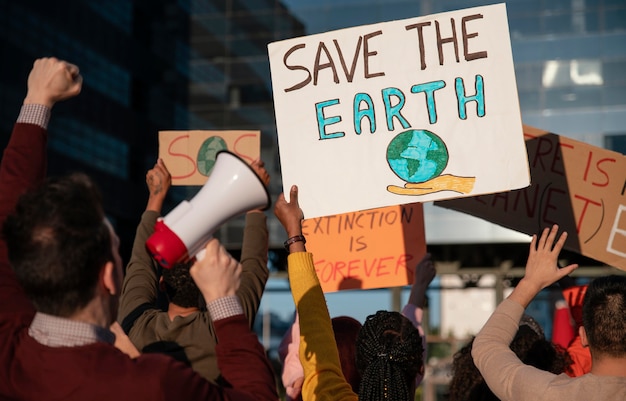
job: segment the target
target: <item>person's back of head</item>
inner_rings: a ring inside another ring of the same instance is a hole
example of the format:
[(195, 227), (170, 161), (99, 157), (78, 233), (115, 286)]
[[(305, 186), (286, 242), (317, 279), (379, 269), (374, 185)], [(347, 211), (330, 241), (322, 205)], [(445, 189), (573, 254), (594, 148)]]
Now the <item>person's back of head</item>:
[(488, 387), (484, 379), (475, 365), (471, 353), (473, 339), (456, 352), (453, 357), (451, 372), (452, 377), (448, 387), (448, 392), (447, 396), (450, 401), (496, 401), (498, 400)]
[(626, 358), (626, 276), (611, 275), (594, 279), (588, 286), (583, 303), (583, 325), (591, 352), (594, 359), (605, 356), (616, 358)]
[(360, 401), (379, 400), (384, 399), (398, 401), (414, 399), (415, 385), (416, 376), (423, 366), (423, 349), (421, 336), (410, 320), (397, 312), (379, 311), (375, 314), (368, 317), (358, 335), (356, 361), (358, 370), (361, 374), (361, 382), (359, 392)]
[(169, 302), (185, 308), (196, 307), (200, 308), (204, 306), (202, 302), (203, 298), (189, 271), (193, 263), (193, 260), (186, 263), (180, 263), (175, 265), (169, 269), (163, 269), (162, 274), (166, 292)]
[(361, 376), (356, 366), (356, 345), (359, 332), (362, 327), (361, 323), (357, 320), (348, 316), (333, 317), (331, 321), (333, 329), (341, 364), (342, 371), (345, 378), (351, 386), (354, 392), (358, 392), (361, 379)]
[(108, 261), (115, 261), (112, 246), (112, 234), (104, 215), (99, 192), (91, 180), (85, 174), (73, 174), (65, 177), (48, 179), (40, 186), (22, 196), (18, 202), (14, 213), (7, 218), (3, 227), (3, 233), (7, 243), (10, 262), (22, 287), (38, 311), (56, 316), (67, 317), (86, 306), (94, 296), (101, 269)]
[[(547, 340), (541, 327), (530, 315), (523, 315), (517, 332), (510, 344), (510, 348), (523, 363), (556, 374), (564, 373), (572, 361), (567, 351)], [(462, 401), (497, 401), (498, 399), (489, 388), (475, 364), (471, 354), (473, 339), (454, 354), (452, 366), (452, 378), (450, 382), (448, 396), (449, 400)]]

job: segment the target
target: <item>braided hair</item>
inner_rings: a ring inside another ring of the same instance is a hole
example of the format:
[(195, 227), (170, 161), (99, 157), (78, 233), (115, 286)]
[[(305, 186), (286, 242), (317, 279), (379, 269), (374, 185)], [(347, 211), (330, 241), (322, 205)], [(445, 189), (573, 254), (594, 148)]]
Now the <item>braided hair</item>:
[(416, 376), (423, 365), (423, 349), (421, 336), (418, 331), (408, 319), (397, 312), (379, 311), (375, 314), (368, 316), (357, 338), (357, 352), (356, 359), (357, 367), (362, 376), (359, 392), (359, 400), (363, 401), (378, 400), (408, 401), (414, 399), (414, 385)]

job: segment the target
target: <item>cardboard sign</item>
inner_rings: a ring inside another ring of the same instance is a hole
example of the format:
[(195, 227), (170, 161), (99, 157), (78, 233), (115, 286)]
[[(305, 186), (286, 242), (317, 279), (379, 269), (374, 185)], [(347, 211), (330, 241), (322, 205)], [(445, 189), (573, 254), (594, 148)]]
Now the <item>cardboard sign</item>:
[(189, 131), (159, 131), (159, 157), (163, 159), (172, 177), (172, 185), (204, 185), (214, 166), (217, 152), (221, 150), (228, 150), (249, 163), (260, 157), (260, 131), (214, 131), (193, 130)]
[(468, 196), (521, 188), (529, 185), (529, 173), (524, 144), (505, 5), (501, 4), (357, 27), (276, 42), (268, 44), (284, 192), (288, 196), (290, 185), (299, 185), (299, 202), (306, 216), (317, 217), (387, 206)]
[(568, 236), (565, 248), (626, 271), (626, 158), (622, 154), (597, 147), (528, 126), (524, 126), (529, 163), (531, 168), (532, 184), (528, 188), (485, 196), (437, 202), (435, 205), (461, 211), (530, 235), (540, 233), (543, 228), (558, 224), (561, 230), (567, 231)]
[(421, 202), (399, 206), (394, 206), (338, 215), (308, 219), (303, 222), (303, 233), (307, 239), (306, 249), (313, 253), (317, 274), (323, 290), (329, 292), (347, 289), (384, 288), (406, 285), (413, 282), (413, 273), (416, 265), (426, 253), (423, 208)]

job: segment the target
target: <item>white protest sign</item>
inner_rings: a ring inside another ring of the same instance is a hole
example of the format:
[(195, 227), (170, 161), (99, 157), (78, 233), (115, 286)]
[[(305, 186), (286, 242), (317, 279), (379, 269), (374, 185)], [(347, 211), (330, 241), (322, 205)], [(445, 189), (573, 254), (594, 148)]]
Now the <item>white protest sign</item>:
[(275, 42), (268, 45), (284, 193), (288, 196), (291, 185), (299, 185), (299, 200), (306, 219), (379, 207), (476, 195), (526, 187), (530, 181), (512, 58), (505, 4), (497, 4), (415, 18), (356, 27)]

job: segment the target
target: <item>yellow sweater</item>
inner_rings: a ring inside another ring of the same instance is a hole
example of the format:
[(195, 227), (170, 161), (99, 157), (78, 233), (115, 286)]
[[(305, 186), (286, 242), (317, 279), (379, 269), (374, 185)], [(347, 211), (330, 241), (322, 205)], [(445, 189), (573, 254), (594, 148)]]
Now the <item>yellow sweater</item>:
[(325, 298), (315, 271), (312, 254), (308, 252), (298, 252), (288, 255), (288, 271), (292, 295), (299, 315), (300, 331), (300, 341), (299, 352), (300, 360), (304, 370), (304, 381), (302, 391), (303, 401), (355, 401), (359, 398), (352, 390), (343, 375), (330, 317), (326, 304)]

